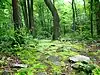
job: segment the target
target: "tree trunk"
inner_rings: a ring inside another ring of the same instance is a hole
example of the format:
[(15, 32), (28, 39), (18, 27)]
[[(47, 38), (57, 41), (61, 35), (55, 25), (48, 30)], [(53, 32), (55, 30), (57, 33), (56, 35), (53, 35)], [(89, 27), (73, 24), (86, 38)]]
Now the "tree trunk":
[(85, 0), (83, 0), (84, 4), (84, 9), (86, 15), (86, 4)]
[(32, 35), (35, 36), (35, 28), (33, 16), (33, 0), (27, 0), (28, 8), (28, 13), (29, 17), (28, 15), (29, 21), (29, 30)]
[(27, 1), (26, 0), (22, 0), (21, 3), (23, 14), (24, 18), (24, 22), (28, 30), (29, 23), (28, 20), (28, 16), (27, 5)]
[(91, 11), (90, 16), (91, 14), (91, 20), (90, 18), (91, 24), (91, 35), (93, 38), (93, 0), (91, 0), (90, 5)]
[(78, 16), (77, 7), (75, 1), (74, 2), (75, 10), (75, 14), (77, 16), (75, 16), (78, 23), (79, 19), (78, 21)]
[(13, 12), (13, 16), (14, 26), (14, 30), (16, 30), (20, 29), (21, 25), (20, 13), (19, 12), (18, 0), (12, 0), (12, 4)]
[[(12, 4), (13, 12), (13, 16), (14, 26), (15, 34), (14, 35), (17, 42), (17, 44), (21, 44), (24, 43), (23, 37), (19, 35), (22, 35), (20, 31), (20, 29), (22, 25), (21, 22), (22, 24), (21, 17), (19, 8), (18, 4), (19, 6), (18, 0), (12, 0)], [(14, 43), (15, 45), (15, 40)]]
[(72, 0), (72, 5), (73, 17), (73, 25), (72, 28), (74, 32), (76, 30), (75, 19), (75, 13), (74, 4), (74, 0)]
[(96, 22), (97, 30), (97, 34), (100, 38), (100, 4), (99, 0), (96, 0), (95, 3), (96, 15)]
[(53, 26), (54, 24), (53, 29), (53, 40), (57, 40), (59, 38), (60, 34), (60, 27), (59, 20), (60, 22), (59, 17), (59, 16), (56, 9), (54, 5), (51, 1), (52, 0), (44, 0), (45, 3), (51, 12), (53, 17)]

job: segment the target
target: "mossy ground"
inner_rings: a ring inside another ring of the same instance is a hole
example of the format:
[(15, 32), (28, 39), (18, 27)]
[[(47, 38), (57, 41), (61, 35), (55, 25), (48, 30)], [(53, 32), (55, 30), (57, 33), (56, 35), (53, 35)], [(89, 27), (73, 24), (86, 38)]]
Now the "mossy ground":
[[(17, 75), (36, 75), (40, 73), (44, 73), (44, 75), (46, 74), (49, 75), (60, 75), (64, 73), (72, 75), (76, 75), (73, 69), (73, 71), (72, 72), (69, 66), (70, 63), (68, 62), (68, 58), (72, 56), (78, 55), (82, 54), (81, 55), (89, 56), (93, 62), (95, 64), (99, 66), (100, 62), (99, 64), (100, 60), (99, 61), (100, 57), (100, 52), (99, 50), (95, 51), (95, 49), (93, 52), (92, 48), (90, 52), (90, 50), (85, 43), (81, 43), (76, 41), (59, 41), (43, 40), (35, 40), (33, 43), (32, 41), (27, 44), (17, 48), (18, 51), (15, 53), (17, 58), (21, 61), (21, 63), (27, 64), (28, 66), (28, 68), (24, 68), (17, 70), (18, 71), (14, 74)], [(83, 75), (85, 75), (84, 73)]]

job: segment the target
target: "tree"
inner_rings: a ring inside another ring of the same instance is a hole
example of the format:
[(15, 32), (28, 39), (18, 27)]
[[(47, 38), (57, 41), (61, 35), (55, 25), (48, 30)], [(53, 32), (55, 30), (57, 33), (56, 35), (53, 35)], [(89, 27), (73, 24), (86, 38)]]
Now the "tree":
[(33, 0), (27, 0), (28, 10), (28, 14), (29, 26), (29, 30), (32, 35), (35, 36), (35, 28), (33, 15)]
[(51, 1), (52, 0), (44, 0), (45, 3), (51, 12), (53, 17), (53, 26), (54, 24), (53, 29), (53, 40), (57, 40), (59, 38), (60, 34), (60, 26), (59, 21), (60, 23), (58, 12), (57, 14), (57, 10), (54, 5)]
[(84, 9), (86, 15), (86, 4), (85, 0), (83, 0), (84, 4)]
[(24, 21), (25, 24), (28, 30), (29, 23), (28, 20), (29, 22), (28, 18), (28, 14), (27, 7), (27, 0), (21, 0), (21, 5), (23, 13)]
[[(77, 7), (75, 1), (74, 1), (75, 13), (72, 14), (75, 15), (73, 14), (77, 15), (75, 16), (77, 20), (78, 23), (78, 16)], [(73, 9), (73, 11), (74, 11), (74, 10)]]
[(74, 0), (72, 0), (72, 5), (73, 17), (73, 28), (72, 28), (74, 32), (76, 30), (75, 19), (75, 11), (74, 4)]
[[(24, 43), (24, 42), (20, 29), (22, 25), (21, 22), (22, 24), (21, 20), (21, 16), (20, 13), (21, 13), (19, 9), (19, 4), (18, 0), (12, 0), (12, 4), (13, 12), (13, 16), (14, 26), (15, 34), (14, 35), (17, 42), (17, 43), (21, 44)], [(15, 44), (15, 41), (13, 41), (14, 43), (12, 44)]]
[(93, 0), (91, 0), (90, 5), (90, 9), (91, 9), (90, 14), (91, 18), (90, 16), (91, 26), (91, 35), (93, 38)]
[(97, 34), (100, 38), (100, 4), (99, 0), (95, 0), (95, 4), (96, 14), (96, 22), (97, 30)]
[(14, 30), (16, 30), (20, 29), (21, 25), (21, 20), (19, 11), (18, 0), (12, 0), (12, 4), (13, 12), (13, 16), (14, 26)]
[(33, 0), (21, 0), (21, 4), (24, 18), (24, 22), (27, 28), (29, 33), (31, 33), (35, 38), (35, 28), (34, 21), (33, 8)]

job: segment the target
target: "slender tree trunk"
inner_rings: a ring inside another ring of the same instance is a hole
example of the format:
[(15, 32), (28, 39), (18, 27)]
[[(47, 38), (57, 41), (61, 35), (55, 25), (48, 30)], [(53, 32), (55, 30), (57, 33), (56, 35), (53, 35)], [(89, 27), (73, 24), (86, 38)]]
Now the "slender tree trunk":
[(32, 12), (31, 16), (31, 20), (32, 28), (31, 26), (32, 30), (33, 37), (37, 36), (36, 35), (36, 33), (35, 30), (36, 32), (35, 27), (34, 20), (34, 16), (33, 12), (34, 14), (33, 10), (34, 12), (33, 5), (33, 0), (31, 0), (31, 14)]
[(76, 19), (78, 23), (78, 16), (77, 7), (75, 2), (74, 0), (75, 11)]
[(18, 0), (12, 0), (12, 4), (13, 12), (13, 16), (14, 26), (14, 30), (19, 30), (21, 26), (21, 22), (19, 10), (18, 4)]
[(72, 0), (72, 5), (73, 17), (73, 27), (72, 28), (74, 32), (76, 30), (75, 19), (75, 13), (74, 4), (74, 0)]
[(33, 0), (27, 0), (28, 8), (28, 13), (29, 17), (28, 15), (29, 19), (29, 30), (34, 37), (35, 35), (35, 29), (33, 16)]
[(28, 20), (28, 16), (27, 5), (27, 1), (26, 0), (22, 0), (21, 3), (23, 14), (24, 18), (24, 22), (28, 30), (29, 23)]
[(91, 20), (90, 18), (91, 24), (91, 35), (93, 38), (93, 0), (91, 0), (90, 4), (91, 10), (91, 15), (90, 13), (91, 16)]
[(53, 26), (54, 24), (53, 29), (53, 40), (55, 40), (59, 39), (60, 33), (60, 27), (59, 23), (60, 19), (59, 21), (59, 16), (56, 9), (54, 5), (51, 1), (52, 0), (44, 0), (45, 3), (51, 12), (53, 17)]
[(97, 34), (100, 38), (100, 4), (99, 0), (96, 0), (95, 3), (96, 15), (96, 22), (97, 30)]
[(86, 4), (85, 0), (83, 0), (84, 4), (84, 9), (86, 15)]

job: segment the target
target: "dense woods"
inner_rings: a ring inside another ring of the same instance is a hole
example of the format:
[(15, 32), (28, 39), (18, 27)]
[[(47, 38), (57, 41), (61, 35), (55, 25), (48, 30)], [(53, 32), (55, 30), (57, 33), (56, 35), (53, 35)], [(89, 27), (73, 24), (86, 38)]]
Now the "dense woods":
[(0, 0), (0, 75), (100, 75), (100, 0)]

